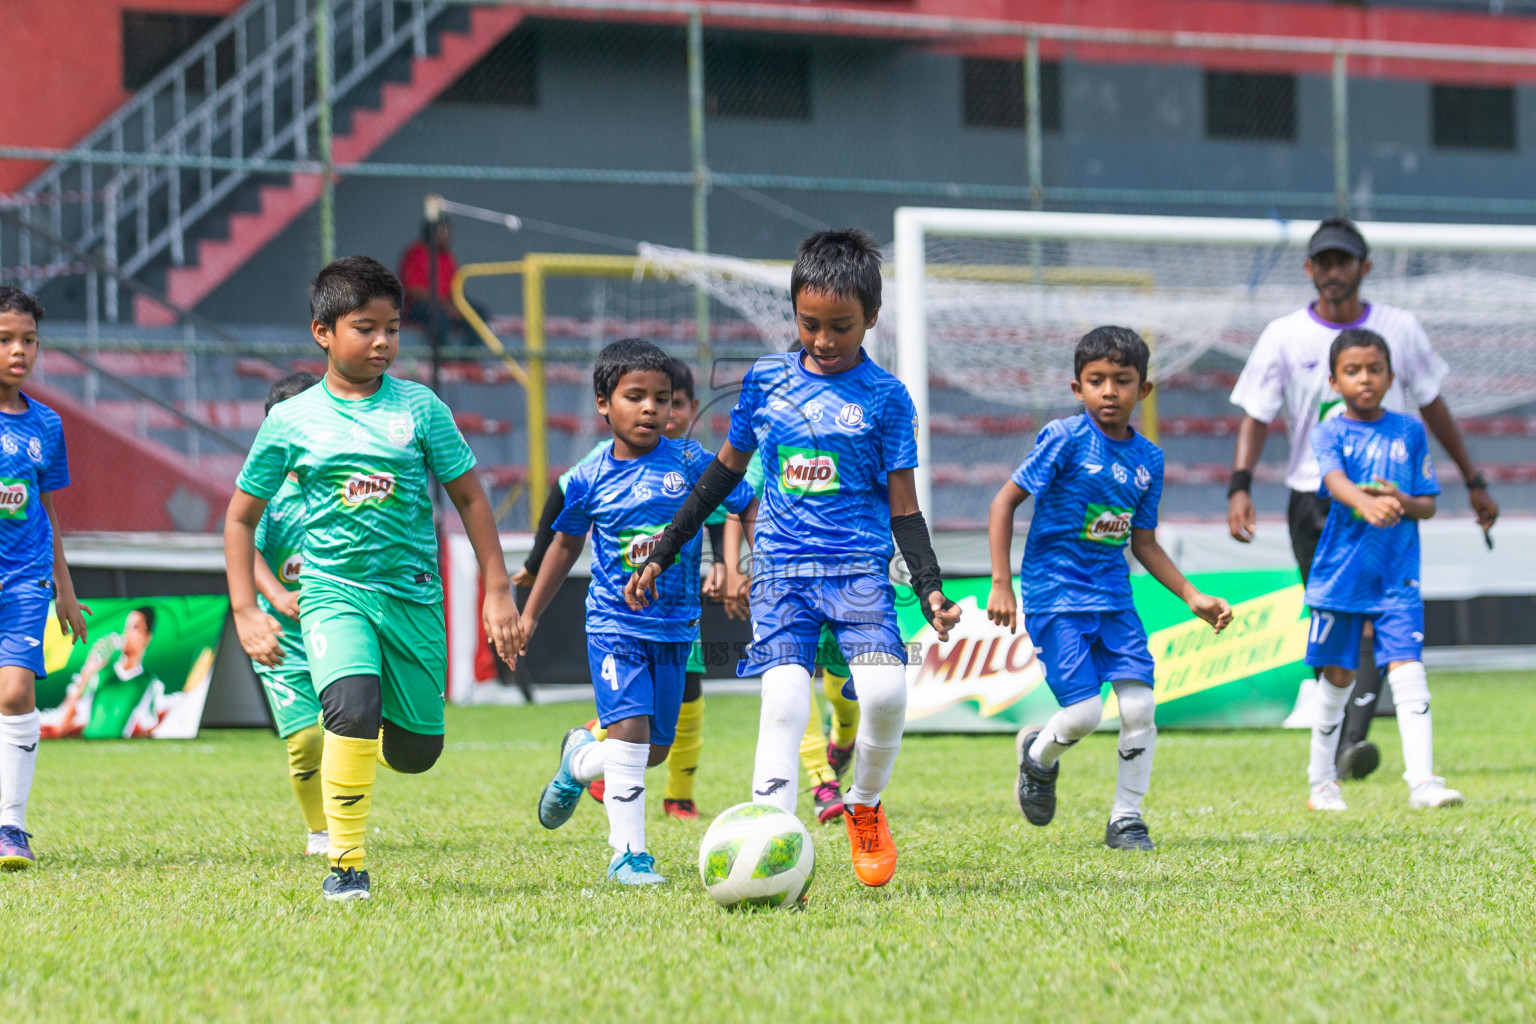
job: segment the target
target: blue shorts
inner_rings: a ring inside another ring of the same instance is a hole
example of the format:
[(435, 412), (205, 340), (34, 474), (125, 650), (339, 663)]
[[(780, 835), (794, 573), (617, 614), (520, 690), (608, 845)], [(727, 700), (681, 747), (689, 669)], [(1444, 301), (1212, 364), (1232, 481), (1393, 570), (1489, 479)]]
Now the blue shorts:
[(898, 629), (893, 585), (881, 574), (802, 578), (757, 577), (750, 588), (754, 639), (736, 668), (740, 677), (756, 676), (777, 665), (798, 664), (813, 673), (823, 625), (829, 626), (847, 663), (861, 656), (879, 652), (907, 664), (907, 651)]
[(0, 591), (0, 667), (19, 667), (30, 670), (39, 679), (46, 677), (43, 641), (52, 594), (52, 581), (26, 583), (16, 582)]
[(1363, 627), (1367, 621), (1373, 622), (1375, 663), (1382, 666), (1397, 661), (1422, 661), (1424, 633), (1424, 610), (1421, 603), (1414, 606), (1387, 610), (1377, 613), (1341, 612), (1313, 608), (1305, 662), (1312, 667), (1337, 667), (1352, 671), (1358, 668)]
[(1147, 635), (1135, 610), (1073, 613), (1025, 613), (1025, 629), (1039, 650), (1048, 685), (1059, 705), (1064, 707), (1099, 695), (1105, 682), (1132, 680), (1154, 685), (1155, 663), (1148, 649)]
[(588, 634), (589, 664), (601, 726), (605, 728), (618, 721), (643, 716), (649, 717), (650, 743), (669, 746), (674, 739), (685, 683), (685, 675), (692, 642), (664, 642), (611, 634)]

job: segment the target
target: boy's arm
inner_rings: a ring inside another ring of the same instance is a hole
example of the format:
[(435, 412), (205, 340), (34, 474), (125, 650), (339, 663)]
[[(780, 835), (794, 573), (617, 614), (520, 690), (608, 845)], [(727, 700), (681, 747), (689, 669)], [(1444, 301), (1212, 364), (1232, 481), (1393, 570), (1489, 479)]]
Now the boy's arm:
[(254, 580), (257, 591), (261, 596), (265, 597), (277, 612), (297, 621), (300, 614), (299, 598), (301, 591), (291, 591), (282, 585), (260, 552), (256, 551), (254, 562)]
[(1402, 508), (1404, 518), (1418, 520), (1425, 520), (1433, 517), (1437, 510), (1435, 495), (1409, 495), (1399, 489), (1394, 482), (1373, 481), (1361, 487), (1361, 491), (1372, 497), (1389, 496), (1397, 499)]
[(910, 467), (888, 471), (891, 530), (909, 570), (912, 588), (918, 595), (924, 615), (935, 630), (940, 641), (948, 641), (950, 628), (960, 621), (960, 608), (943, 595), (940, 570), (923, 515), (917, 503), (914, 473)]
[(281, 664), (284, 658), (276, 637), (282, 632), (281, 625), (257, 606), (254, 567), (256, 555), (254, 536), (268, 502), (237, 487), (228, 506), (224, 531), (224, 550), (232, 617), (242, 647), (248, 655), (258, 662), (269, 667)]
[(584, 546), (584, 537), (556, 531), (523, 609), (523, 650), (532, 635), (542, 615), (579, 557)]
[(728, 440), (702, 475), (669, 526), (664, 531), (647, 562), (629, 578), (623, 595), (631, 610), (642, 611), (656, 595), (655, 579), (674, 562), (682, 547), (698, 533), (708, 515), (725, 500), (740, 482), (750, 460), (750, 453), (738, 450)]
[(1017, 607), (1012, 580), (1011, 550), (1013, 534), (1013, 518), (1019, 506), (1030, 497), (1029, 493), (1010, 480), (1003, 485), (994, 497), (989, 508), (988, 537), (992, 571), (992, 584), (987, 603), (988, 620), (999, 626), (1007, 625), (1013, 634), (1017, 629)]
[(564, 508), (565, 500), (564, 488), (556, 486), (547, 497), (543, 507), (531, 550), (525, 559), (523, 567), (513, 578), (514, 585), (526, 587), (532, 585), (539, 572), (543, 558), (554, 536), (554, 522)]
[(1332, 469), (1324, 475), (1324, 485), (1334, 499), (1357, 512), (1372, 526), (1385, 527), (1396, 525), (1404, 515), (1405, 509), (1399, 494), (1390, 493), (1370, 493), (1354, 483), (1342, 469)]
[(722, 552), (726, 574), (724, 589), (724, 605), (727, 616), (745, 621), (750, 619), (749, 593), (750, 577), (741, 571), (740, 549), (742, 540), (755, 514), (758, 501), (754, 499), (753, 503), (738, 516), (728, 516), (723, 529), (724, 535)]
[(83, 616), (93, 614), (88, 606), (81, 604), (77, 599), (63, 548), (61, 532), (53, 506), (51, 491), (40, 494), (40, 500), (51, 525), (53, 552), (53, 577), (55, 596), (55, 612), (63, 632), (72, 636), (75, 645), (87, 640), (87, 628)]
[(1232, 612), (1228, 602), (1220, 598), (1204, 594), (1192, 585), (1158, 543), (1154, 529), (1133, 528), (1131, 532), (1132, 553), (1155, 579), (1184, 602), (1196, 616), (1210, 623), (1216, 632), (1222, 631), (1232, 621)]
[(482, 610), (483, 626), (502, 660), (511, 666), (523, 645), (523, 628), (513, 596), (491, 504), (479, 480), (471, 470), (442, 485), (458, 510), (478, 563), (485, 594)]

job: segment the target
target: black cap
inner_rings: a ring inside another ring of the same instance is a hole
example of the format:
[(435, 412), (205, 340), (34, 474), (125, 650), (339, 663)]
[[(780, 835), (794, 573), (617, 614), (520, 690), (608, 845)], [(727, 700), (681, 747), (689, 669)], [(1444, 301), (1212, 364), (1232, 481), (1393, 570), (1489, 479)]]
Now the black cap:
[(1363, 236), (1355, 225), (1345, 217), (1334, 217), (1323, 221), (1311, 237), (1307, 250), (1308, 259), (1327, 251), (1334, 250), (1343, 252), (1357, 259), (1365, 259), (1370, 250)]

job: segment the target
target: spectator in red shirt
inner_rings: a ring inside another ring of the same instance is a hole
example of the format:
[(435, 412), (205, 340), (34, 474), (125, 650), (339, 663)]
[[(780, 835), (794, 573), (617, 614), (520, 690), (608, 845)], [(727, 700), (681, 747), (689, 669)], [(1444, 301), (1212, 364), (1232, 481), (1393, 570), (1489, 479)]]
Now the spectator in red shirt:
[[(421, 237), (409, 245), (401, 257), (399, 275), (405, 294), (402, 321), (430, 330), (432, 312), (431, 281), (431, 268), (429, 244), (435, 226), (428, 221), (423, 223)], [(458, 263), (451, 250), (452, 230), (447, 218), (443, 217), (436, 223), (437, 267), (437, 289), (440, 323), (445, 336), (456, 335), (458, 340), (472, 344), (479, 340), (478, 336), (465, 320), (451, 298), (451, 283), (458, 270)], [(484, 320), (488, 313), (477, 304), (471, 303)]]

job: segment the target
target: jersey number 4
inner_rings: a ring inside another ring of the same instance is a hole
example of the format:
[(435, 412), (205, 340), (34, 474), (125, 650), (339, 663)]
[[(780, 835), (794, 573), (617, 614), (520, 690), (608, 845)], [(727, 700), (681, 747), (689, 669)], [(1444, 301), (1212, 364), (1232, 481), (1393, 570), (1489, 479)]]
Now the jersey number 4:
[(609, 684), (611, 689), (615, 691), (619, 690), (619, 685), (614, 658), (612, 654), (607, 654), (603, 660), (601, 667), (601, 676), (603, 680)]

